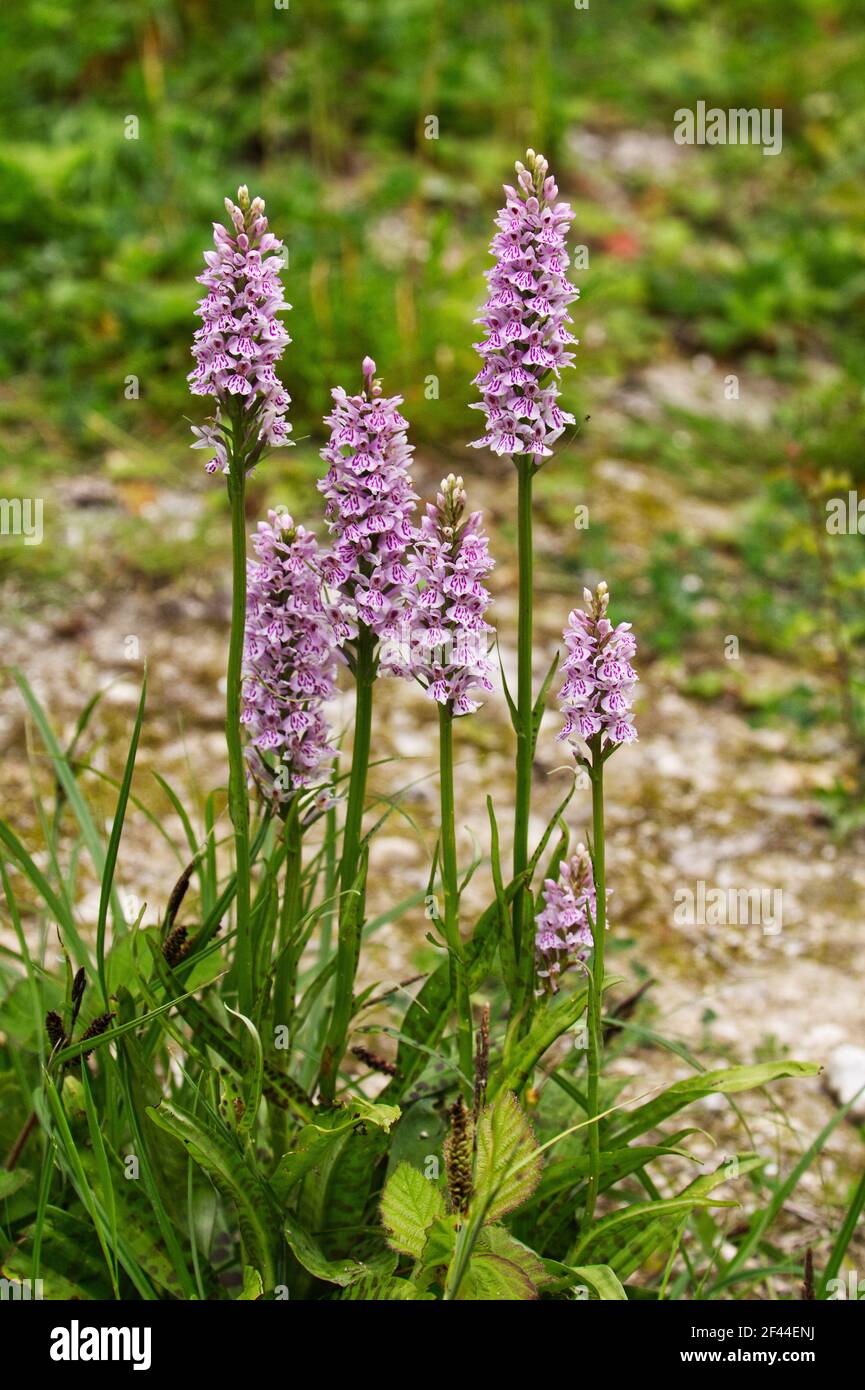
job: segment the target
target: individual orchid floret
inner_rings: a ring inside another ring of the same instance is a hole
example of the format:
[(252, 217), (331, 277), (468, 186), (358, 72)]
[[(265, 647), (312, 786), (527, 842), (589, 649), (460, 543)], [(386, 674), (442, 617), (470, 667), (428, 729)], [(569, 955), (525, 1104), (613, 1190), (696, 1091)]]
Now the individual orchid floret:
[(462, 479), (452, 474), (442, 481), (435, 503), (428, 503), (408, 566), (408, 578), (400, 644), (390, 644), (382, 656), (382, 671), (418, 680), (430, 697), (458, 716), (474, 712), (479, 706), (474, 693), (494, 689), (490, 677), (493, 665), (487, 656), (492, 628), (484, 617), (492, 599), (483, 582), (494, 566), (479, 511), (465, 515), (466, 495)]
[(274, 806), (286, 802), (296, 790), (309, 786), (333, 756), (324, 706), (335, 694), (337, 645), (319, 571), (321, 550), (313, 534), (295, 523), (287, 512), (269, 511), (267, 521), (260, 522), (253, 542), (257, 560), (249, 560), (241, 722), (246, 726), (250, 741), (248, 752), (251, 773)]
[(195, 310), (203, 323), (194, 335), (192, 351), (197, 365), (188, 378), (192, 394), (216, 397), (216, 415), (201, 427), (192, 427), (197, 440), (193, 447), (210, 451), (206, 472), (230, 473), (232, 456), (239, 459), (246, 473), (257, 464), (266, 448), (290, 444), (291, 426), (286, 417), (290, 399), (274, 369), (290, 339), (278, 315), (292, 307), (285, 301), (281, 275), (286, 260), (283, 244), (269, 231), (262, 198), (250, 199), (246, 187), (239, 188), (237, 205), (225, 198), (230, 227), (214, 222), (214, 250), (205, 252), (206, 270), (196, 278), (208, 291)]
[(526, 166), (517, 160), (517, 187), (505, 185), (506, 203), (497, 216), (498, 231), (489, 247), (497, 262), (486, 274), (490, 293), (477, 321), (484, 327), (484, 340), (475, 345), (484, 363), (474, 382), (481, 390), (482, 400), (471, 407), (485, 412), (487, 427), (483, 436), (472, 442), (474, 447), (487, 447), (500, 456), (526, 455), (539, 468), (568, 423), (573, 425), (575, 417), (558, 406), (560, 372), (575, 360), (569, 348), (579, 342), (566, 327), (572, 320), (567, 308), (580, 294), (566, 274), (570, 259), (566, 247), (566, 235), (574, 214), (568, 204), (558, 201), (558, 189), (544, 158), (529, 149)]
[(612, 751), (613, 747), (636, 740), (637, 736), (631, 713), (637, 676), (630, 662), (637, 649), (630, 623), (620, 623), (614, 628), (606, 616), (609, 599), (607, 584), (602, 581), (594, 592), (584, 589), (585, 609), (573, 609), (563, 636), (568, 653), (559, 671), (565, 681), (558, 695), (564, 718), (564, 725), (558, 736), (560, 740), (578, 738), (587, 743), (601, 734), (600, 752)]
[(326, 501), (326, 516), (333, 547), (322, 562), (325, 578), (338, 594), (343, 607), (341, 641), (355, 637), (360, 623), (381, 639), (392, 634), (401, 612), (407, 573), (404, 562), (405, 550), (414, 537), (412, 518), (417, 500), (407, 468), (414, 448), (407, 441), (408, 423), (400, 412), (402, 397), (382, 398), (373, 360), (367, 356), (362, 363), (363, 391), (351, 397), (341, 388), (333, 389), (334, 409), (325, 419), (332, 432), (320, 456), (330, 467), (318, 486)]
[(592, 925), (596, 920), (597, 903), (591, 858), (585, 846), (580, 843), (573, 855), (559, 864), (559, 880), (546, 879), (543, 886), (543, 909), (536, 918), (535, 953), (537, 975), (540, 982), (538, 993), (557, 993), (558, 978), (564, 970), (575, 964), (584, 962), (593, 944)]

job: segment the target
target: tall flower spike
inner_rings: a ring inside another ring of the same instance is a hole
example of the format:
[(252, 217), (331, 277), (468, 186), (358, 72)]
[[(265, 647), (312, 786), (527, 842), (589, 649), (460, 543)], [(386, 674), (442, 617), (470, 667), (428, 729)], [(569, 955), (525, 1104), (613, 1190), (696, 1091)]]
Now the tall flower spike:
[(196, 278), (208, 291), (195, 310), (203, 323), (194, 336), (192, 352), (197, 364), (188, 378), (192, 394), (216, 397), (216, 415), (201, 427), (192, 427), (197, 440), (193, 446), (212, 452), (205, 471), (228, 473), (230, 465), (225, 426), (242, 408), (247, 471), (258, 462), (266, 447), (289, 445), (291, 426), (285, 417), (290, 400), (274, 369), (290, 339), (278, 315), (292, 307), (286, 303), (280, 276), (285, 264), (284, 245), (269, 231), (262, 198), (250, 199), (246, 187), (239, 188), (237, 205), (225, 198), (231, 229), (214, 222), (215, 250), (205, 252), (206, 270)]
[(637, 676), (630, 662), (636, 651), (636, 641), (629, 623), (620, 623), (614, 629), (606, 615), (609, 599), (607, 584), (602, 581), (594, 592), (584, 589), (585, 610), (576, 608), (569, 614), (568, 626), (563, 633), (567, 654), (560, 670), (564, 683), (558, 695), (565, 722), (558, 738), (562, 740), (577, 736), (585, 741), (602, 732), (604, 748), (634, 741), (637, 737), (631, 713)]
[(473, 1117), (468, 1111), (463, 1098), (460, 1094), (450, 1109), (450, 1129), (444, 1140), (443, 1148), (450, 1206), (452, 1213), (461, 1217), (467, 1213), (472, 1194), (474, 1122)]
[(267, 521), (260, 521), (254, 543), (258, 561), (249, 561), (242, 720), (251, 736), (248, 754), (252, 775), (275, 805), (286, 801), (296, 789), (309, 785), (333, 752), (323, 708), (335, 691), (337, 652), (332, 620), (324, 602), (319, 572), (320, 550), (314, 536), (284, 512), (270, 511)]
[(549, 879), (544, 882), (543, 891), (544, 909), (537, 915), (535, 943), (536, 972), (541, 983), (538, 993), (557, 992), (559, 975), (570, 966), (584, 961), (593, 943), (591, 924), (596, 918), (596, 898), (591, 859), (585, 846), (581, 843), (570, 858), (560, 863), (560, 876), (558, 880)]
[(362, 363), (363, 392), (351, 397), (340, 387), (332, 391), (335, 406), (325, 421), (331, 428), (330, 439), (320, 455), (330, 468), (318, 485), (326, 500), (326, 517), (334, 547), (322, 563), (326, 580), (337, 589), (345, 610), (338, 634), (342, 642), (356, 636), (358, 622), (362, 622), (380, 638), (391, 635), (401, 610), (407, 573), (403, 561), (406, 548), (415, 535), (411, 520), (417, 498), (407, 468), (413, 449), (407, 440), (408, 423), (399, 411), (402, 397), (382, 398), (380, 385), (375, 379), (375, 363), (367, 356)]
[(382, 671), (419, 680), (431, 698), (450, 707), (455, 716), (473, 713), (479, 706), (472, 693), (492, 690), (492, 665), (487, 655), (492, 628), (484, 618), (491, 599), (483, 581), (494, 567), (479, 511), (465, 516), (466, 495), (462, 479), (452, 474), (442, 481), (435, 503), (428, 503), (408, 566), (408, 580), (400, 643), (382, 652)]
[(572, 320), (567, 308), (580, 294), (565, 276), (570, 261), (564, 240), (574, 214), (567, 203), (558, 202), (558, 189), (544, 158), (529, 149), (527, 167), (517, 160), (517, 187), (505, 185), (506, 204), (496, 218), (498, 230), (490, 246), (497, 263), (486, 274), (490, 293), (477, 321), (484, 327), (484, 341), (474, 344), (484, 363), (473, 383), (481, 388), (482, 400), (471, 407), (486, 413), (487, 431), (472, 447), (487, 447), (499, 455), (527, 454), (538, 467), (552, 452), (551, 446), (575, 417), (557, 406), (559, 373), (573, 364), (574, 354), (567, 349), (578, 341), (566, 327)]

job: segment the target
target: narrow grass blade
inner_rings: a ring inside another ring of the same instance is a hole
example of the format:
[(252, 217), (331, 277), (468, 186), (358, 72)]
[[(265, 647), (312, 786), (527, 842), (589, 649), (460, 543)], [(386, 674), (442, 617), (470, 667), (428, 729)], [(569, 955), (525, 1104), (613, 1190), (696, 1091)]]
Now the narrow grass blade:
[(109, 989), (105, 966), (105, 937), (109, 904), (113, 890), (114, 876), (143, 720), (147, 687), (147, 677), (145, 669), (137, 713), (112, 825), (103, 869), (97, 925), (96, 942), (97, 967), (105, 1008), (109, 1008)]

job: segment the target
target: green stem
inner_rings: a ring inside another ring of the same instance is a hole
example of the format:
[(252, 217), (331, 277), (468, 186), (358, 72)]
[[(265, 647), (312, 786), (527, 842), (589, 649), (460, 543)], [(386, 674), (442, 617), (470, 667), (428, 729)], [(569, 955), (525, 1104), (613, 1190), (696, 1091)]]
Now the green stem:
[(444, 899), (444, 931), (449, 953), (451, 997), (456, 1007), (458, 1022), (458, 1050), (459, 1062), (467, 1095), (471, 1096), (473, 1071), (473, 1045), (471, 1007), (466, 977), (459, 923), (459, 895), (455, 827), (455, 810), (453, 764), (453, 716), (450, 707), (439, 705), (440, 752), (441, 850), (443, 895)]
[[(283, 1055), (284, 1068), (287, 1072), (293, 1049), (299, 946), (293, 938), (301, 915), (302, 831), (296, 797), (289, 806), (284, 827), (284, 835), (286, 848), (285, 871), (278, 937), (278, 962), (274, 984), (272, 1018), (274, 1026), (283, 1026), (288, 1030), (287, 1047)], [(271, 1134), (274, 1154), (283, 1154), (287, 1148), (288, 1123), (285, 1111), (272, 1106)]]
[(352, 763), (348, 791), (340, 874), (340, 888), (343, 895), (350, 890), (356, 878), (361, 839), (371, 741), (373, 690), (376, 672), (375, 649), (375, 634), (361, 622), (357, 641), (355, 679), (356, 685), (356, 699)]
[(483, 1211), (479, 1216), (464, 1222), (459, 1229), (453, 1254), (447, 1273), (443, 1297), (444, 1301), (452, 1301), (456, 1300), (464, 1277), (468, 1269), (472, 1254), (483, 1227)]
[(334, 1003), (322, 1056), (319, 1077), (320, 1093), (325, 1105), (334, 1101), (339, 1070), (346, 1044), (351, 1015), (351, 999), (358, 955), (357, 947), (363, 922), (363, 903), (352, 902), (351, 892), (357, 879), (360, 866), (363, 818), (371, 741), (373, 690), (376, 674), (376, 639), (374, 633), (361, 622), (357, 639), (355, 669), (356, 696), (354, 736), (340, 869), (340, 896), (338, 926), (337, 969), (334, 991)]
[(591, 769), (593, 837), (592, 860), (596, 905), (592, 925), (593, 953), (589, 992), (588, 1067), (587, 1106), (590, 1170), (587, 1187), (586, 1224), (592, 1221), (599, 1188), (600, 1170), (599, 1096), (599, 1085), (603, 1062), (602, 1006), (604, 986), (604, 956), (606, 921), (605, 858), (603, 780), (604, 763), (600, 749), (600, 736), (596, 735), (592, 742), (592, 764)]
[[(330, 990), (326, 988), (316, 1000), (310, 1012), (310, 1035), (314, 1040), (313, 1049), (304, 1060), (302, 1067), (302, 1084), (307, 1091), (313, 1084), (317, 1065), (316, 1058), (320, 1052), (325, 1040), (327, 1029), (326, 1009)], [(325, 848), (325, 882), (324, 891), (325, 901), (333, 903), (337, 894), (338, 870), (336, 850), (338, 831), (336, 809), (333, 805), (326, 813)], [(337, 913), (332, 905), (321, 917), (318, 935), (318, 966), (320, 970), (326, 967), (331, 956), (333, 925)]]
[(273, 1007), (273, 1016), (275, 1024), (283, 1024), (292, 1030), (295, 1007), (295, 996), (298, 959), (293, 943), (294, 933), (301, 915), (302, 830), (298, 808), (295, 800), (288, 811), (284, 829), (286, 851), (284, 889), (280, 917), (278, 943), (279, 962), (276, 974)]
[(240, 1012), (251, 1015), (254, 993), (252, 944), (250, 930), (250, 874), (249, 811), (246, 784), (246, 772), (241, 737), (241, 678), (246, 610), (246, 564), (245, 473), (243, 460), (232, 454), (228, 481), (232, 534), (232, 610), (227, 675), (226, 714), (226, 737), (229, 765), (229, 811), (234, 833), (236, 873), (236, 915), (237, 937), (235, 968)]
[[(533, 466), (530, 459), (520, 458), (516, 464), (518, 476), (518, 638), (517, 712), (518, 716), (513, 864), (514, 878), (523, 872), (528, 864), (528, 833), (531, 798), (533, 753), (532, 742), (533, 691), (532, 684), (533, 558), (532, 519), (532, 490)], [(518, 979), (522, 974), (520, 966), (525, 900), (524, 890), (520, 889), (513, 899), (513, 933)]]

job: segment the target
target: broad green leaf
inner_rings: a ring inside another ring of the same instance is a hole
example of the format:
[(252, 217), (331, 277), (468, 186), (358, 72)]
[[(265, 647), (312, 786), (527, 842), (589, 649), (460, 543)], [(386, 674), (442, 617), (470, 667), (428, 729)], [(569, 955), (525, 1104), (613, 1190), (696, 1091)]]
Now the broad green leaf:
[(442, 1192), (418, 1170), (402, 1162), (386, 1182), (381, 1201), (381, 1219), (388, 1233), (388, 1241), (392, 1247), (417, 1259), (421, 1258), (429, 1228), (437, 1218), (445, 1214), (445, 1202)]
[(161, 1235), (151, 1203), (141, 1183), (125, 1180), (118, 1182), (115, 1192), (118, 1235), (118, 1253), (122, 1259), (123, 1245), (133, 1255), (141, 1269), (151, 1281), (175, 1299), (188, 1297), (188, 1290), (179, 1280), (174, 1260), (169, 1254), (166, 1243)]
[(423, 1099), (410, 1103), (393, 1131), (388, 1153), (388, 1177), (403, 1160), (416, 1168), (422, 1168), (429, 1154), (440, 1153), (447, 1129), (446, 1114), (431, 1100)]
[(264, 1291), (262, 1279), (258, 1270), (246, 1264), (243, 1269), (243, 1280), (242, 1289), (237, 1301), (256, 1301), (262, 1298)]
[(261, 1272), (267, 1290), (273, 1288), (275, 1281), (274, 1248), (274, 1212), (259, 1178), (246, 1163), (233, 1137), (210, 1120), (195, 1116), (164, 1099), (157, 1107), (147, 1107), (147, 1113), (151, 1119), (184, 1145), (191, 1158), (206, 1172), (220, 1193), (231, 1201), (236, 1208), (247, 1261)]
[(321, 1164), (329, 1152), (362, 1121), (389, 1130), (401, 1114), (398, 1107), (372, 1103), (362, 1097), (353, 1096), (347, 1104), (333, 1111), (324, 1111), (300, 1131), (290, 1152), (283, 1155), (271, 1180), (271, 1185), (279, 1201), (284, 1204), (292, 1187), (304, 1177), (307, 1172)]
[(323, 1167), (324, 1182), (320, 1182), (317, 1171), (307, 1176), (302, 1189), (304, 1200), (299, 1207), (305, 1214), (308, 1209), (307, 1190), (314, 1185), (317, 1189), (312, 1202), (317, 1214), (314, 1222), (305, 1219), (306, 1228), (319, 1232), (321, 1244), (329, 1258), (334, 1258), (353, 1253), (356, 1245), (358, 1228), (369, 1225), (374, 1220), (373, 1201), (380, 1187), (389, 1140), (387, 1133), (377, 1126), (368, 1125), (363, 1127), (353, 1126), (334, 1149), (332, 1161), (327, 1161)]
[(809, 1077), (820, 1073), (820, 1064), (794, 1061), (774, 1061), (753, 1065), (732, 1067), (693, 1075), (675, 1083), (659, 1095), (626, 1115), (623, 1127), (608, 1136), (608, 1143), (618, 1148), (626, 1145), (696, 1099), (715, 1093), (732, 1094), (762, 1086), (777, 1079), (788, 1077)]
[(552, 1260), (545, 1260), (544, 1265), (549, 1281), (549, 1291), (571, 1291), (585, 1289), (598, 1301), (627, 1301), (627, 1295), (621, 1283), (612, 1269), (606, 1265), (569, 1266)]
[(285, 1237), (299, 1263), (316, 1278), (345, 1287), (371, 1274), (392, 1273), (396, 1260), (391, 1251), (383, 1250), (365, 1262), (347, 1258), (331, 1260), (326, 1257), (317, 1242), (305, 1232), (293, 1216), (285, 1216), (284, 1221), (284, 1231)]
[[(58, 1269), (55, 1262), (49, 1263), (41, 1261), (39, 1275), (43, 1288), (44, 1299), (57, 1300), (90, 1301), (97, 1298), (111, 1299), (112, 1295), (110, 1285), (106, 1284), (101, 1292), (93, 1293), (75, 1278), (71, 1268)], [(22, 1284), (31, 1279), (31, 1265), (24, 1252), (13, 1246), (8, 1255), (4, 1256), (2, 1277)], [(52, 1233), (49, 1226), (45, 1232), (53, 1259), (54, 1253)]]
[(40, 1262), (38, 1276), (34, 1275), (34, 1241), (35, 1227), (31, 1227), (19, 1238), (20, 1242), (6, 1249), (3, 1255), (3, 1270), (8, 1276), (18, 1280), (35, 1277), (43, 1278), (45, 1300), (61, 1300), (65, 1298), (107, 1300), (112, 1296), (111, 1286), (98, 1245), (92, 1238), (92, 1228), (86, 1216), (78, 1217), (49, 1204), (45, 1214), (41, 1237), (48, 1257)]
[(278, 1202), (282, 1205), (287, 1201), (290, 1191), (311, 1170), (323, 1162), (329, 1153), (353, 1127), (356, 1122), (351, 1116), (337, 1111), (325, 1112), (312, 1123), (304, 1127), (296, 1137), (293, 1149), (281, 1157), (271, 1180), (271, 1186)]
[(435, 1295), (420, 1288), (410, 1280), (393, 1276), (367, 1274), (356, 1282), (343, 1289), (338, 1296), (339, 1300), (370, 1301), (435, 1301)]
[(477, 1253), (491, 1253), (509, 1261), (517, 1266), (536, 1288), (546, 1283), (549, 1277), (543, 1261), (532, 1249), (515, 1238), (505, 1226), (492, 1225), (484, 1228), (476, 1243), (475, 1249)]
[(456, 1241), (456, 1218), (451, 1215), (439, 1215), (428, 1228), (420, 1262), (421, 1270), (426, 1273), (449, 1265), (453, 1255)]
[(537, 1288), (518, 1265), (498, 1255), (476, 1251), (471, 1257), (467, 1270), (461, 1282), (457, 1297), (459, 1301), (529, 1301), (537, 1298)]
[(359, 1095), (353, 1095), (345, 1108), (355, 1114), (356, 1118), (385, 1130), (389, 1131), (400, 1118), (401, 1112), (399, 1106), (379, 1103), (374, 1103)]
[[(506, 1068), (492, 1078), (488, 1094), (492, 1099), (501, 1092), (513, 1091), (518, 1094), (530, 1078), (537, 1063), (551, 1045), (574, 1025), (586, 1009), (588, 991), (586, 987), (580, 987), (570, 994), (561, 993), (552, 1001), (539, 1009), (526, 1036), (513, 1047)], [(607, 989), (617, 982), (616, 976), (607, 981)]]
[(471, 1212), (485, 1224), (493, 1223), (528, 1199), (536, 1188), (541, 1176), (542, 1161), (531, 1125), (511, 1091), (500, 1094), (493, 1104), (484, 1108), (478, 1121), (476, 1141), (477, 1147)]
[(225, 1009), (235, 1017), (240, 1019), (252, 1041), (252, 1065), (245, 1065), (242, 1072), (244, 1080), (242, 1111), (237, 1123), (238, 1136), (242, 1141), (253, 1134), (262, 1096), (264, 1076), (264, 1062), (263, 1049), (259, 1032), (252, 1020), (241, 1012), (236, 1011), (226, 1004)]

